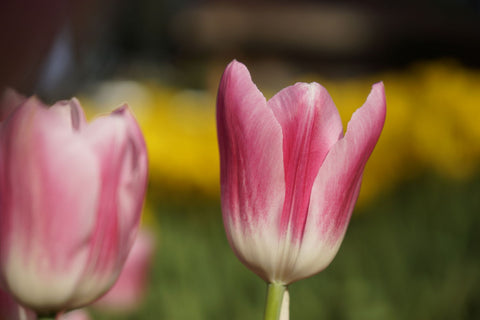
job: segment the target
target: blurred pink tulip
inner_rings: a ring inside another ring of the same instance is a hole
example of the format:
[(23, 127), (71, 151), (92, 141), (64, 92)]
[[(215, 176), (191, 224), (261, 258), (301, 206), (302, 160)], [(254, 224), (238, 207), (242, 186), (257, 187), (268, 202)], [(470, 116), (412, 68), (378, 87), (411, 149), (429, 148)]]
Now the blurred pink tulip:
[(115, 282), (127, 257), (136, 235), (146, 188), (147, 170), (147, 159), (145, 143), (136, 121), (126, 105), (88, 124), (81, 107), (76, 99), (59, 102), (47, 109), (36, 97), (24, 100), (0, 125), (0, 284), (21, 303), (41, 314), (52, 314), (86, 305), (105, 293)]
[(317, 273), (327, 267), (336, 254), (344, 236), (360, 187), (364, 167), (377, 142), (384, 124), (386, 109), (383, 83), (375, 83), (364, 105), (354, 113), (344, 136), (340, 116), (328, 92), (318, 83), (298, 83), (284, 89), (267, 101), (252, 81), (247, 67), (234, 60), (226, 68), (220, 84), (217, 103), (217, 121), (221, 166), (221, 191), (223, 218), (227, 236), (231, 246), (238, 257), (246, 266), (265, 280), (272, 283), (287, 284)]
[(58, 320), (90, 320), (91, 318), (87, 312), (83, 309), (79, 309), (68, 312), (60, 316)]
[(126, 261), (123, 269), (117, 281), (107, 294), (97, 301), (93, 306), (115, 312), (121, 312), (130, 311), (138, 307), (144, 295), (150, 265), (153, 253), (154, 245), (153, 235), (144, 230), (140, 230), (128, 257)]

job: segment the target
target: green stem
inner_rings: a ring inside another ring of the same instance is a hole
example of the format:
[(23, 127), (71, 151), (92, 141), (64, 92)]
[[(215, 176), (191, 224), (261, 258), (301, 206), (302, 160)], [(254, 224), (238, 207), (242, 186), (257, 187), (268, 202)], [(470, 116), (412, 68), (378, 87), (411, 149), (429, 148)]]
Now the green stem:
[(267, 295), (265, 311), (264, 320), (279, 320), (281, 311), (283, 296), (287, 287), (284, 284), (272, 283), (268, 284), (268, 288)]

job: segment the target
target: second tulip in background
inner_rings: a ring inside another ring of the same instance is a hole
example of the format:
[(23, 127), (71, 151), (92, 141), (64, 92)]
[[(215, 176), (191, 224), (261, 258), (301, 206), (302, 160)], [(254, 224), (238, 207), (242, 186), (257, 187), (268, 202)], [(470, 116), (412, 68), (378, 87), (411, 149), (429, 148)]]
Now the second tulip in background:
[(108, 116), (101, 117), (88, 124), (77, 100), (61, 101), (49, 108), (34, 97), (27, 99), (9, 91), (2, 104), (6, 105), (10, 111), (0, 126), (0, 283), (15, 299), (38, 314), (50, 316), (91, 303), (111, 287), (119, 275), (136, 236), (146, 188), (147, 174), (147, 157), (145, 143), (141, 131), (127, 106), (117, 109)]

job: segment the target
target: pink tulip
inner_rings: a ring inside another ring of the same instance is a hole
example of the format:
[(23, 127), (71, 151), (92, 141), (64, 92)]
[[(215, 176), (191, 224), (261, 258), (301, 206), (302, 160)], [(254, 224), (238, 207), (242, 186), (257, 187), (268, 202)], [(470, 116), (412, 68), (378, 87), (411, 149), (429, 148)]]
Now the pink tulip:
[(87, 312), (86, 313), (85, 309), (78, 309), (61, 315), (58, 320), (91, 320), (91, 318)]
[(120, 312), (130, 311), (138, 307), (144, 295), (148, 278), (148, 274), (154, 247), (154, 242), (153, 235), (143, 230), (140, 230), (128, 257), (124, 267), (117, 281), (107, 294), (95, 302), (94, 306), (103, 309)]
[(227, 236), (231, 246), (238, 257), (248, 268), (270, 283), (287, 284), (315, 274), (327, 267), (336, 254), (343, 238), (359, 191), (364, 167), (376, 144), (384, 124), (386, 109), (383, 83), (375, 83), (364, 105), (354, 113), (344, 136), (340, 116), (328, 92), (318, 83), (298, 83), (284, 89), (267, 101), (252, 81), (247, 68), (235, 60), (226, 68), (220, 84), (217, 103), (217, 120), (221, 167), (221, 191), (223, 218)]
[(0, 125), (0, 284), (21, 303), (41, 314), (52, 314), (86, 305), (105, 293), (113, 284), (118, 276), (132, 246), (137, 230), (146, 187), (147, 171), (147, 159), (145, 143), (141, 132), (133, 116), (126, 105), (88, 124), (80, 105), (76, 99), (59, 102), (47, 109), (37, 98), (33, 97), (23, 101)]

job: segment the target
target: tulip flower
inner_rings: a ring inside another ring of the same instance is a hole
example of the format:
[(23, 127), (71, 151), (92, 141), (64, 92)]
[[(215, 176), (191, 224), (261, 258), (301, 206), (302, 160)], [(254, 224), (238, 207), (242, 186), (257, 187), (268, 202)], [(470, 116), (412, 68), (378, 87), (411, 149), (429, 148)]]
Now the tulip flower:
[(59, 102), (49, 108), (41, 103), (36, 97), (26, 99), (9, 99), (9, 101), (21, 101), (0, 125), (0, 285), (22, 304), (42, 316), (59, 314), (65, 311), (86, 305), (104, 294), (115, 282), (129, 253), (137, 231), (146, 188), (147, 170), (147, 159), (145, 143), (141, 132), (133, 116), (126, 105), (114, 110), (110, 115), (98, 118), (91, 123), (87, 123), (81, 106), (76, 99)]
[(133, 310), (138, 307), (144, 295), (147, 282), (149, 269), (151, 262), (154, 246), (154, 242), (153, 235), (144, 230), (140, 230), (120, 275), (113, 287), (101, 298), (93, 304), (100, 309), (108, 310), (114, 312), (128, 312)]
[(386, 109), (383, 83), (374, 84), (365, 104), (353, 114), (344, 136), (340, 115), (326, 89), (316, 83), (298, 83), (282, 90), (267, 101), (252, 81), (247, 68), (236, 60), (227, 66), (220, 83), (217, 101), (217, 123), (221, 170), (221, 193), (223, 220), (228, 240), (237, 257), (250, 269), (270, 284), (269, 294), (277, 297), (273, 303), (267, 302), (267, 314), (273, 309), (277, 320), (285, 286), (295, 281), (314, 275), (327, 267), (336, 254), (342, 241), (359, 192), (364, 167), (378, 140), (384, 124)]

